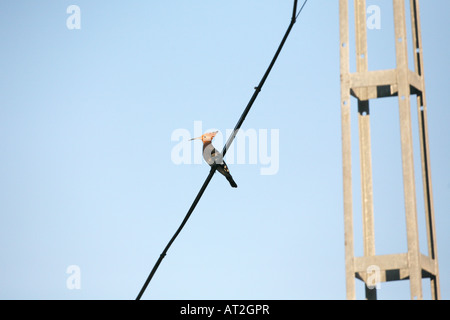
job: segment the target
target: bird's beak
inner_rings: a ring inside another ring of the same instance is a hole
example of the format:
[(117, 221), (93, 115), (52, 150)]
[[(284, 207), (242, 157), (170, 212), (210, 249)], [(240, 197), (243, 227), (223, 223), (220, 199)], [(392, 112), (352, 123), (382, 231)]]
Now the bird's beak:
[(200, 137), (198, 137), (190, 139), (188, 140), (190, 141), (198, 139), (202, 139), (201, 135)]

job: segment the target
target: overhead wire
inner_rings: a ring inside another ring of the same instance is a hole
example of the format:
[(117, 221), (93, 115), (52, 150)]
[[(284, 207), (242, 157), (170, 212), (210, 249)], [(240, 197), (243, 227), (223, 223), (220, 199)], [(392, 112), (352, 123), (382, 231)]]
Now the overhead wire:
[(300, 14), (305, 6), (308, 0), (305, 0), (303, 4), (299, 10), (295, 17), (296, 20)]
[[(293, 14), (288, 28), (270, 64), (257, 87), (255, 87), (255, 90), (251, 98), (238, 121), (233, 131), (223, 149), (222, 153), (222, 157), (224, 157), (227, 151), (234, 140), (236, 135), (243, 123), (252, 106), (261, 90), (275, 63), (288, 37), (293, 26), (308, 0), (305, 0), (297, 14), (297, 4), (298, 0), (294, 0)], [(140, 300), (150, 282), (159, 266), (166, 255), (169, 249), (187, 222), (210, 182), (217, 168), (214, 164), (198, 193), (181, 224), (163, 250), (141, 289), (136, 298), (136, 300)]]

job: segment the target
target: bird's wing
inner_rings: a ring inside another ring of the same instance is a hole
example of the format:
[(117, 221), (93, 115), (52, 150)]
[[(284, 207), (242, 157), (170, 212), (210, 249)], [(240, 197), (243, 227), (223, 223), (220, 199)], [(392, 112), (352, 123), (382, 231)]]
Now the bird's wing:
[(223, 157), (221, 153), (217, 149), (213, 148), (213, 150), (211, 152), (211, 156), (216, 164), (224, 164)]

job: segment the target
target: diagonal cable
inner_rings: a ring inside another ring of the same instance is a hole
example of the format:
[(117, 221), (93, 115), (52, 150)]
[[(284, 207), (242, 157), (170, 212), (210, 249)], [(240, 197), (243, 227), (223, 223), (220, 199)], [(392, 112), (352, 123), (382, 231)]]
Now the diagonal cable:
[[(261, 90), (275, 63), (287, 39), (298, 16), (308, 0), (305, 1), (297, 14), (297, 4), (298, 0), (294, 0), (293, 14), (288, 28), (270, 64), (257, 87), (255, 87), (255, 91), (243, 112), (222, 151), (222, 156), (224, 156), (234, 140), (236, 135), (243, 123), (252, 106)], [(181, 224), (164, 249), (151, 271), (139, 293), (136, 300), (140, 300), (150, 282), (159, 266), (166, 255), (168, 250), (179, 234), (187, 222), (206, 189), (214, 174), (217, 167), (213, 165), (209, 173)]]

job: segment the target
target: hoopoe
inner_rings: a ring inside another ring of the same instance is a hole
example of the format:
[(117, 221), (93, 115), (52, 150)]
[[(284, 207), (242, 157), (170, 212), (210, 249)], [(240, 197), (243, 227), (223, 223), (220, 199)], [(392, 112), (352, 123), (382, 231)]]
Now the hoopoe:
[(237, 185), (233, 179), (226, 164), (223, 160), (222, 154), (217, 150), (216, 150), (212, 144), (212, 139), (214, 138), (218, 131), (214, 132), (206, 133), (199, 137), (190, 139), (191, 140), (202, 140), (203, 144), (203, 157), (206, 162), (211, 166), (216, 165), (219, 172), (226, 177), (232, 187), (236, 189)]

